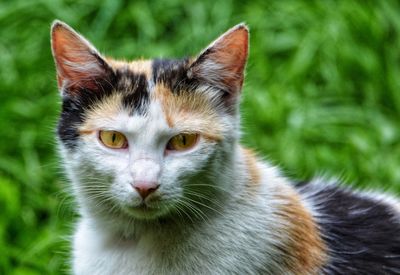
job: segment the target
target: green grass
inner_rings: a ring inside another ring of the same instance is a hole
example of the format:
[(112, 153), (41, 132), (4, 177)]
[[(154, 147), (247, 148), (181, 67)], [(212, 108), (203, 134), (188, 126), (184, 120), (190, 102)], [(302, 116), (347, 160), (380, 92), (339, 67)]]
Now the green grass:
[(65, 191), (66, 181), (59, 167), (54, 142), (54, 130), (60, 106), (49, 42), (49, 25), (56, 18), (63, 20), (84, 34), (106, 55), (129, 58), (172, 57), (195, 54), (221, 33), (233, 25), (243, 21), (251, 27), (251, 48), (243, 99), (244, 143), (256, 149), (263, 156), (282, 166), (287, 175), (295, 179), (307, 179), (316, 174), (344, 178), (347, 182), (360, 187), (384, 189), (400, 194), (400, 5), (398, 1), (248, 1), (167, 1), (123, 1), (119, 0), (55, 1), (51, 0), (31, 1), (20, 0), (4, 1), (0, 3), (0, 124), (1, 128), (0, 163), (0, 274), (65, 274), (68, 269), (69, 245), (67, 239), (75, 217), (71, 200)]

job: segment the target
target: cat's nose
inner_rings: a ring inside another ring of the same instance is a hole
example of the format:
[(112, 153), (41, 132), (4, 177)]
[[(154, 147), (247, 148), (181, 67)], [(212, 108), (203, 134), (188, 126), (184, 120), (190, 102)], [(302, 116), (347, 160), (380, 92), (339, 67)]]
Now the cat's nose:
[(155, 182), (140, 181), (132, 183), (132, 186), (139, 194), (142, 198), (143, 200), (147, 197), (152, 193), (158, 189), (159, 185), (159, 184)]

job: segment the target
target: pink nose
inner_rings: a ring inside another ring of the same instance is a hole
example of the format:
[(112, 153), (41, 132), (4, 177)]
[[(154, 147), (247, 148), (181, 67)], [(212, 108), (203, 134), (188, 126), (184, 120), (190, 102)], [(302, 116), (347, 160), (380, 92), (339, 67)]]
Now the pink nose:
[(155, 182), (139, 181), (132, 184), (132, 186), (139, 194), (142, 198), (143, 200), (147, 197), (152, 193), (157, 190), (159, 186), (160, 185)]

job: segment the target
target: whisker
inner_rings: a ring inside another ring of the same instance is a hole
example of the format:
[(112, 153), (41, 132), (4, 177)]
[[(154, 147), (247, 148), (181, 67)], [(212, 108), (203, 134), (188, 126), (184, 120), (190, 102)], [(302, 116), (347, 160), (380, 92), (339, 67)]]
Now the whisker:
[[(180, 200), (180, 201), (187, 209), (189, 211), (195, 215), (198, 218), (204, 221), (207, 221), (208, 219), (208, 217), (197, 207), (191, 204), (187, 201), (183, 199)], [(189, 216), (188, 213), (184, 212), (185, 213)]]
[(199, 198), (202, 199), (206, 200), (213, 204), (214, 204), (219, 207), (222, 208), (223, 208), (223, 206), (215, 200), (212, 199), (204, 195), (203, 194), (188, 190), (185, 190), (185, 193)]
[(223, 215), (223, 214), (214, 208), (211, 207), (203, 203), (187, 197), (185, 199), (190, 201), (194, 203), (194, 204), (198, 204), (217, 213), (221, 215)]
[(230, 191), (220, 186), (211, 184), (201, 183), (196, 183), (194, 184), (189, 184), (186, 186), (191, 187), (209, 187), (220, 190), (221, 191), (225, 192), (229, 192)]

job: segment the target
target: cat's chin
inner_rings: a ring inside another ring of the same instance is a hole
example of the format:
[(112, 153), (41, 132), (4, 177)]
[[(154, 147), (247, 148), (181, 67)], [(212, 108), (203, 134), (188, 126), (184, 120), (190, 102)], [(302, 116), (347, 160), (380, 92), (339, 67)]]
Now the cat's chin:
[(129, 206), (123, 207), (123, 211), (128, 215), (131, 217), (138, 219), (145, 220), (151, 220), (159, 218), (164, 216), (169, 212), (168, 209), (164, 208), (156, 207), (152, 207), (145, 204), (141, 204), (137, 206)]

